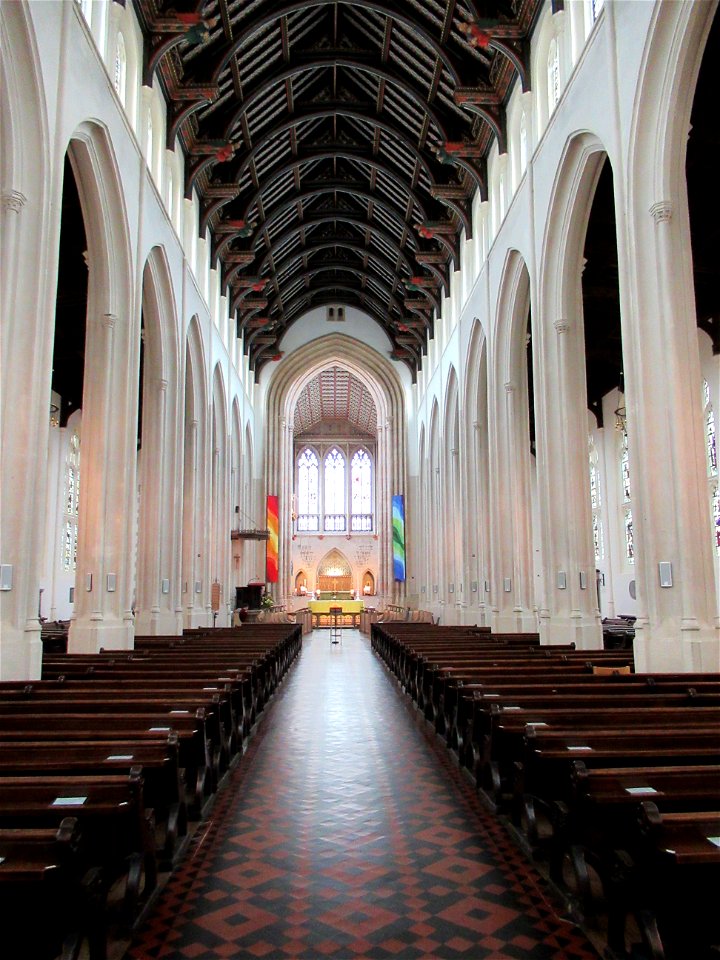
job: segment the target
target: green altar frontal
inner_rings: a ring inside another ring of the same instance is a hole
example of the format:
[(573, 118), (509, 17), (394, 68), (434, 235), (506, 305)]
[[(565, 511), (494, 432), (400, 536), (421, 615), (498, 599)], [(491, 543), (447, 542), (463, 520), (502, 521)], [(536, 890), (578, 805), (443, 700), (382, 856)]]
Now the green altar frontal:
[(364, 607), (364, 600), (339, 599), (331, 600), (309, 600), (308, 605), (312, 615), (312, 624), (313, 628), (329, 627), (335, 625), (335, 617), (329, 613), (331, 608), (342, 608), (342, 614), (337, 616), (337, 626), (350, 627), (359, 627), (360, 614)]

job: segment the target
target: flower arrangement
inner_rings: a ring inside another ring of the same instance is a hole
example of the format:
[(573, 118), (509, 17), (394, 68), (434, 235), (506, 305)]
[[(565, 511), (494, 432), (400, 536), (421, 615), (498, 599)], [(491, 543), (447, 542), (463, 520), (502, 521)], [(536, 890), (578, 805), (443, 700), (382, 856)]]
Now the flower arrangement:
[(260, 603), (262, 609), (271, 609), (274, 605), (274, 600), (271, 594), (266, 591), (263, 594), (261, 598), (261, 605)]

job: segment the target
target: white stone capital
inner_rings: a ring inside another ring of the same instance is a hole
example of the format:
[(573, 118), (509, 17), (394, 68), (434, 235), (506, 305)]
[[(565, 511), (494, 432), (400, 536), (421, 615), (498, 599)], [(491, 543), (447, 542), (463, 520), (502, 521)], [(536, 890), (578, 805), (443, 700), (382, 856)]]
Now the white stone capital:
[(570, 328), (570, 320), (563, 318), (554, 321), (553, 325), (555, 329), (558, 334), (562, 334), (568, 332)]
[(102, 315), (101, 321), (104, 327), (111, 329), (114, 327), (118, 319), (118, 316), (108, 313)]
[(26, 197), (22, 192), (15, 190), (10, 190), (2, 193), (2, 204), (4, 209), (17, 213), (18, 214), (27, 201)]
[(672, 217), (672, 205), (670, 201), (658, 201), (650, 207), (650, 213), (656, 223), (669, 222)]
[(514, 392), (516, 388), (513, 382), (508, 381), (504, 383), (504, 388), (507, 394), (510, 394)]

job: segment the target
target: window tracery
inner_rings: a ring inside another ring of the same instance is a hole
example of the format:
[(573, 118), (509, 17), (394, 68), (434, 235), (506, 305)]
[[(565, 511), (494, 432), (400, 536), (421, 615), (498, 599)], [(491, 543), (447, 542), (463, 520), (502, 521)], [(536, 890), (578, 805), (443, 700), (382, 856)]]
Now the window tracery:
[(61, 549), (62, 563), (63, 570), (67, 572), (75, 571), (77, 562), (78, 528), (79, 494), (79, 447), (80, 443), (78, 433), (74, 432), (71, 438), (65, 465), (65, 488), (63, 528)]
[(713, 542), (716, 555), (720, 558), (720, 487), (718, 483), (717, 442), (714, 412), (712, 404), (709, 384), (707, 380), (703, 378), (703, 406), (705, 433), (705, 443), (707, 472), (713, 530)]
[(127, 56), (124, 38), (122, 32), (118, 32), (116, 44), (113, 81), (114, 87), (123, 105), (126, 105)]
[(333, 447), (325, 458), (324, 465), (324, 529), (328, 532), (344, 531), (346, 527), (345, 506), (345, 459), (337, 448)]
[(366, 450), (358, 450), (354, 455), (351, 462), (351, 530), (356, 531), (370, 531), (372, 527), (372, 467), (370, 458)]
[(548, 113), (551, 117), (560, 98), (560, 79), (559, 48), (557, 38), (553, 38), (550, 42), (548, 51), (547, 74), (548, 108)]
[(634, 550), (634, 539), (630, 474), (628, 439), (626, 426), (624, 420), (619, 430), (620, 438), (620, 462), (621, 484), (623, 511), (623, 523), (625, 542), (625, 556), (627, 563), (634, 564), (635, 557)]
[(297, 530), (305, 532), (317, 532), (319, 528), (319, 465), (318, 456), (309, 448), (305, 448), (298, 460), (298, 507)]
[(589, 454), (590, 488), (592, 519), (592, 527), (595, 561), (597, 565), (604, 557), (603, 529), (601, 513), (601, 506), (600, 475), (598, 467), (598, 454), (591, 436), (589, 439)]
[[(316, 450), (306, 445), (296, 451), (295, 493), (293, 500), (293, 518), (298, 533), (317, 533), (372, 532), (373, 528), (374, 468), (372, 454), (364, 445), (336, 443)], [(319, 466), (322, 459), (322, 472)]]

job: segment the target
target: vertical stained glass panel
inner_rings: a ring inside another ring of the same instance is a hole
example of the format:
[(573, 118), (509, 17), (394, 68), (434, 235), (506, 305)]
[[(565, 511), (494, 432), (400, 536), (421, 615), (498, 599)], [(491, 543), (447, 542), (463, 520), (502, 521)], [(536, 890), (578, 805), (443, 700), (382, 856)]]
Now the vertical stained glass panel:
[(392, 495), (392, 525), (393, 559), (394, 581), (405, 581), (406, 577), (405, 566), (405, 542), (404, 527), (405, 523), (404, 508), (404, 495)]
[(628, 442), (627, 431), (623, 429), (621, 435), (621, 472), (623, 499), (627, 504), (631, 499), (630, 474), (629, 463)]
[(707, 411), (706, 418), (706, 445), (709, 476), (717, 476), (718, 471), (717, 466), (717, 458), (716, 437), (714, 415), (712, 408)]
[(326, 457), (324, 463), (324, 511), (326, 515), (331, 514), (345, 514), (345, 461), (343, 456), (337, 448), (333, 447)]
[(624, 526), (625, 530), (626, 552), (627, 563), (634, 564), (633, 524), (632, 511), (628, 509), (625, 512)]

